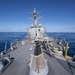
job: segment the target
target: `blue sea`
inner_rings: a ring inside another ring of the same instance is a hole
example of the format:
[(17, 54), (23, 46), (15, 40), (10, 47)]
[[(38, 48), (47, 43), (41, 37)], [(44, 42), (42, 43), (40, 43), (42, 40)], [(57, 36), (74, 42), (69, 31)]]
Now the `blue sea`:
[[(22, 39), (26, 37), (27, 33), (25, 32), (0, 32), (0, 52), (4, 50), (5, 46), (5, 43), (7, 43), (7, 51), (10, 47), (11, 40), (13, 43), (17, 43), (16, 42), (21, 40)], [(69, 46), (68, 55), (69, 55), (73, 57), (75, 53), (75, 33), (52, 33), (48, 32), (47, 35), (49, 36), (53, 36), (51, 37), (57, 38), (63, 40), (65, 39), (69, 44)]]

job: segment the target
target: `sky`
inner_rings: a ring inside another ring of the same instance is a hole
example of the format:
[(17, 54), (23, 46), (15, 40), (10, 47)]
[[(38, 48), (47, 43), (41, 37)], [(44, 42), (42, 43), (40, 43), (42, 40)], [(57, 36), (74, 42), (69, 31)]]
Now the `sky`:
[(40, 12), (42, 13), (38, 14), (39, 17), (42, 16), (42, 18), (38, 20), (38, 23), (41, 24), (42, 24), (42, 25), (46, 30), (48, 32), (75, 32), (75, 0), (0, 0), (0, 32), (26, 32), (27, 30), (27, 28), (31, 26), (33, 22), (33, 20), (28, 19), (32, 17), (32, 15), (28, 13), (33, 12), (34, 8), (39, 12)]

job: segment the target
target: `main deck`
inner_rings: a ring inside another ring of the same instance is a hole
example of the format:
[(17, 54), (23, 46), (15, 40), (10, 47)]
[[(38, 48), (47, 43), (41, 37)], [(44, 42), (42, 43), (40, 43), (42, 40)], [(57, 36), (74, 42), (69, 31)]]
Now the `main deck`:
[[(3, 75), (29, 75), (29, 66), (28, 66), (30, 59), (32, 53), (33, 55), (34, 50), (34, 46), (35, 48), (34, 44), (31, 44), (31, 40), (27, 40), (29, 39), (25, 40), (25, 43), (27, 44), (23, 45), (20, 43), (19, 43), (15, 46), (17, 46), (17, 49), (9, 52), (8, 54), (10, 54), (12, 58), (13, 56), (14, 58), (14, 62), (9, 66), (7, 68), (3, 73)], [(63, 58), (56, 55), (55, 55), (52, 57), (51, 57), (45, 53), (42, 54), (44, 54), (44, 58), (47, 60), (49, 71), (48, 75), (72, 75), (71, 71), (66, 60)], [(33, 48), (33, 50), (30, 50), (30, 48)], [(44, 52), (44, 49), (43, 50)]]

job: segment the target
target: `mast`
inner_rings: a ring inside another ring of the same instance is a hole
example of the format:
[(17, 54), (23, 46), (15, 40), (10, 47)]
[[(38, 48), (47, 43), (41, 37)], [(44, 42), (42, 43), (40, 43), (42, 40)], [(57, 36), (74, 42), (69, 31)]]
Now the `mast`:
[(33, 26), (36, 27), (38, 26), (38, 23), (37, 18), (38, 20), (37, 16), (37, 12), (34, 7), (33, 16), (33, 21), (34, 19), (33, 24)]

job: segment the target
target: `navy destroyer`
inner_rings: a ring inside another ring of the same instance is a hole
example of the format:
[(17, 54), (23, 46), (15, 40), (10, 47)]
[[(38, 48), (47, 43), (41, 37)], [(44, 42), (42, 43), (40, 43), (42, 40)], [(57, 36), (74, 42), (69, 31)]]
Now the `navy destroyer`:
[(75, 75), (75, 66), (74, 57), (73, 58), (67, 55), (68, 50), (69, 46), (68, 48), (68, 43), (65, 41), (59, 40), (56, 38), (51, 37), (46, 34), (46, 31), (43, 26), (38, 23), (38, 16), (37, 18), (38, 13), (34, 8), (33, 14), (32, 12), (33, 16), (33, 23), (31, 27), (29, 28), (28, 29), (28, 33), (27, 37), (19, 41), (17, 41), (16, 45), (12, 45), (11, 43), (11, 49), (10, 47), (9, 52), (5, 51), (1, 53), (0, 62), (0, 75)]

